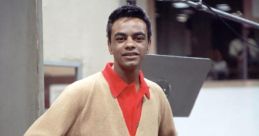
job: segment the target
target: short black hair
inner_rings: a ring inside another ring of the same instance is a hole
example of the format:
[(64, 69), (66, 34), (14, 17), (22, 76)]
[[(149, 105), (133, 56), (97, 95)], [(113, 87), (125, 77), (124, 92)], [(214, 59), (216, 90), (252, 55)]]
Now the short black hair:
[(150, 42), (152, 33), (151, 30), (151, 24), (149, 19), (145, 12), (139, 7), (134, 5), (124, 5), (126, 6), (122, 6), (114, 10), (110, 15), (108, 19), (106, 31), (107, 31), (107, 36), (109, 44), (111, 41), (111, 34), (113, 23), (117, 20), (124, 17), (131, 17), (138, 18), (144, 21), (146, 25), (147, 29), (147, 33), (148, 39)]

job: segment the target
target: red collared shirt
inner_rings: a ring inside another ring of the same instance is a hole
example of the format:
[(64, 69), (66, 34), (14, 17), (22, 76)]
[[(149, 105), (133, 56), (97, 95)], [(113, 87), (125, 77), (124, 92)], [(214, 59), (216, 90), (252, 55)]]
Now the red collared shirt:
[(128, 130), (131, 136), (135, 136), (138, 125), (140, 120), (142, 108), (142, 102), (144, 95), (149, 99), (150, 95), (149, 93), (149, 89), (145, 81), (144, 80), (143, 72), (141, 71), (139, 72), (140, 86), (139, 90), (137, 92), (135, 85), (135, 83), (128, 84), (120, 78), (118, 74), (112, 69), (112, 63), (108, 63), (105, 68), (102, 72), (105, 78), (109, 85), (112, 94), (115, 99), (116, 97), (118, 101), (123, 114), (124, 119), (126, 123)]

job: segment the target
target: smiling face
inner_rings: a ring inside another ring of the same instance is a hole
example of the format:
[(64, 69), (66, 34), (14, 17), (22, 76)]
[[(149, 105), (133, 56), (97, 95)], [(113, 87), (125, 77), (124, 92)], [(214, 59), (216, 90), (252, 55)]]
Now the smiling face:
[(114, 57), (114, 67), (115, 69), (128, 70), (138, 70), (140, 67), (142, 60), (144, 56), (148, 51), (150, 45), (150, 41), (148, 41), (146, 24), (142, 20), (137, 18), (133, 18), (123, 17), (114, 22), (111, 33), (111, 40), (108, 47), (109, 47), (109, 51)]

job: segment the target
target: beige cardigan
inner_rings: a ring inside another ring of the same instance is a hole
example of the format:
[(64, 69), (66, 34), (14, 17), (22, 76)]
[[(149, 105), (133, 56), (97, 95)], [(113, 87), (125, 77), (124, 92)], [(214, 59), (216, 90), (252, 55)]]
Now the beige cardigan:
[[(25, 136), (64, 136), (62, 135), (71, 136), (129, 136), (129, 132), (125, 123), (121, 109), (116, 99), (112, 95), (109, 89), (108, 83), (106, 81), (101, 72), (100, 72), (91, 76), (76, 82), (68, 86), (49, 109), (39, 118), (35, 121), (25, 134)], [(135, 136), (175, 136), (175, 128), (173, 123), (171, 110), (165, 95), (160, 87), (153, 82), (145, 79), (150, 91), (150, 99), (148, 99), (144, 96), (141, 119)]]

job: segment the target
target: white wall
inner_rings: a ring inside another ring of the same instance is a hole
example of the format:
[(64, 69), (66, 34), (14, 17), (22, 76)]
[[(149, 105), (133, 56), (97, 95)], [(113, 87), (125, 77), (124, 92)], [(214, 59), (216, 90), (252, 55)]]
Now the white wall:
[(83, 77), (87, 76), (98, 71), (102, 70), (105, 65), (107, 61), (112, 61), (113, 59), (109, 54), (107, 46), (106, 31), (106, 25), (108, 18), (108, 16), (111, 12), (113, 10), (123, 3), (119, 0), (54, 0), (43, 0), (43, 33), (44, 55), (44, 61), (76, 61), (82, 63), (83, 69)]
[[(126, 3), (126, 0), (59, 0), (43, 0), (43, 35), (44, 57), (44, 61), (72, 61), (81, 62), (83, 69), (83, 77), (90, 75), (103, 69), (107, 61), (111, 61), (114, 59), (109, 54), (107, 46), (106, 29), (106, 25), (108, 18), (109, 14), (116, 8)], [(138, 3), (137, 4), (145, 9), (148, 13), (153, 21), (153, 27), (155, 26), (153, 17), (154, 13), (154, 2), (150, 4), (146, 0)], [(155, 27), (153, 30), (153, 45), (150, 53), (155, 53)], [(150, 11), (148, 7), (152, 7)]]
[(241, 86), (233, 86), (225, 85), (225, 87), (215, 86), (217, 87), (206, 87), (201, 90), (190, 117), (186, 118), (175, 118), (176, 127), (180, 136), (258, 136), (259, 134), (259, 87), (258, 80), (257, 85), (253, 86), (249, 86), (249, 83), (245, 85)]

